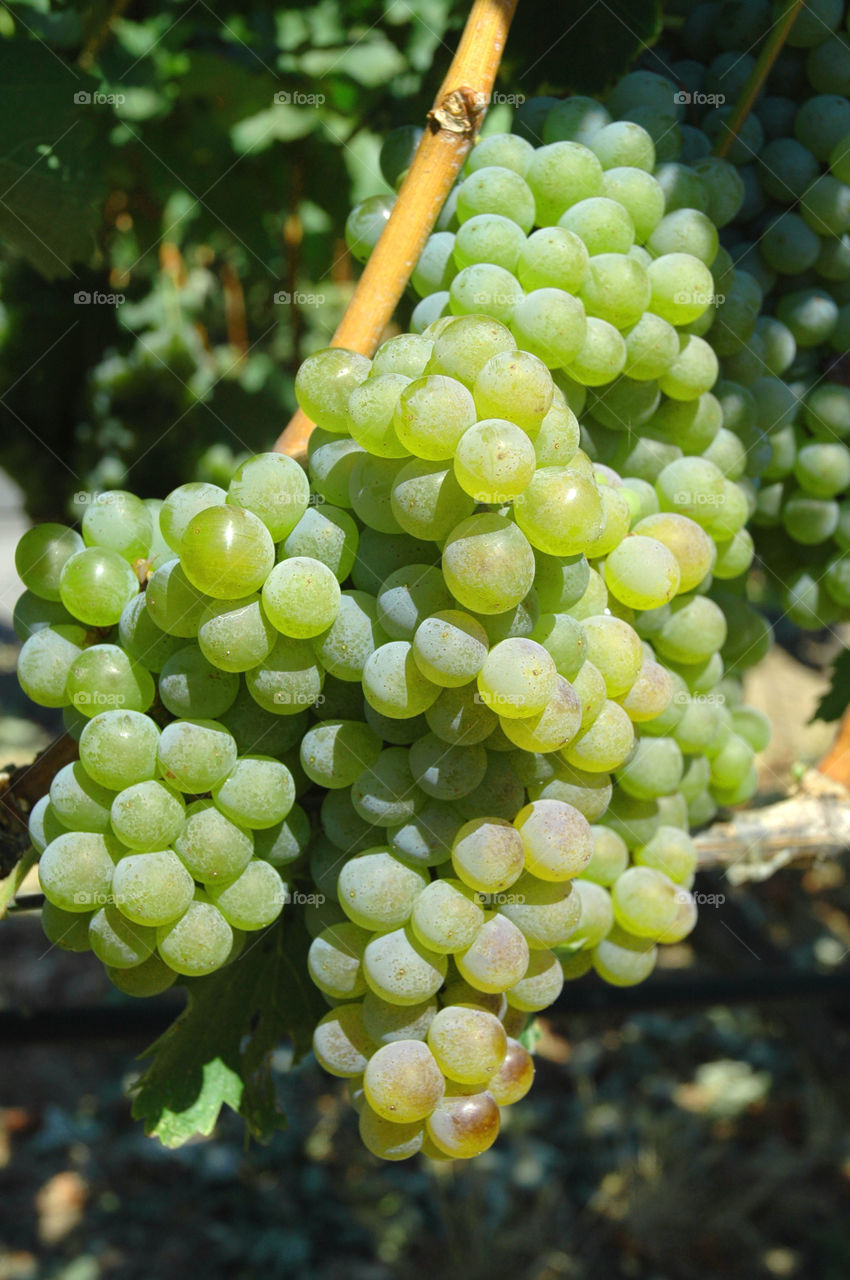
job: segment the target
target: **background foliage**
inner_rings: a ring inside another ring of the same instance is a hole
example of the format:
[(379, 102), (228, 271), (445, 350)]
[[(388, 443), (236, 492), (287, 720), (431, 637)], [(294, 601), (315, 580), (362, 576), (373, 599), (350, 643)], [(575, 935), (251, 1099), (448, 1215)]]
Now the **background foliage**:
[[(214, 8), (199, 0), (147, 3), (17, 0), (0, 10), (0, 369), (0, 462), (25, 489), (29, 512), (36, 517), (63, 515), (77, 490), (122, 487), (153, 497), (197, 473), (217, 479), (239, 453), (271, 445), (294, 406), (291, 380), (302, 354), (326, 344), (350, 294), (353, 268), (341, 234), (351, 204), (386, 188), (377, 163), (381, 139), (393, 126), (423, 119), (443, 75), (469, 6), (462, 0), (326, 0), (282, 6), (236, 1)], [(598, 89), (619, 73), (657, 31), (660, 7), (651, 0), (590, 9), (573, 1), (558, 7), (527, 0), (499, 84), (512, 93)], [(586, 50), (580, 63), (566, 56), (566, 33)], [(491, 126), (506, 127), (509, 107), (491, 111)]]

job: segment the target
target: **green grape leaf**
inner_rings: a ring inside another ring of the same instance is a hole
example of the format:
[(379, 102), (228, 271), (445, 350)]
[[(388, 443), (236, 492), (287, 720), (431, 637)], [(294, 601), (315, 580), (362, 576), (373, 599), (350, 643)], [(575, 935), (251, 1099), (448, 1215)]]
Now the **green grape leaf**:
[(0, 114), (5, 122), (0, 145), (0, 241), (15, 249), (48, 278), (74, 275), (73, 264), (91, 260), (95, 249), (95, 235), (101, 223), (100, 202), (107, 189), (98, 167), (106, 129), (114, 120), (111, 103), (98, 96), (97, 82), (71, 69), (43, 43), (18, 39), (0, 43)]
[(657, 40), (662, 28), (662, 8), (660, 0), (609, 0), (589, 5), (583, 0), (565, 0), (554, 8), (548, 0), (525, 0), (521, 25), (521, 42), (510, 40), (500, 76), (500, 83), (511, 86), (512, 92), (527, 85), (529, 94), (544, 83), (557, 92), (570, 91), (588, 94), (599, 93), (626, 72), (638, 54)]
[(297, 1061), (310, 1047), (313, 1027), (326, 1008), (311, 982), (306, 970), (307, 933), (297, 919), (290, 917), (259, 936), (249, 935), (242, 955), (232, 964), (212, 975), (187, 981), (188, 1004), (173, 1024), (142, 1056), (153, 1060), (133, 1088), (133, 1116), (145, 1122), (146, 1132), (168, 1147), (178, 1147), (196, 1135), (209, 1136), (224, 1105), (241, 1114), (251, 1136), (263, 1141), (286, 1123), (277, 1103), (270, 1064), (270, 1053), (285, 1036), (292, 1040)]
[(812, 719), (820, 719), (828, 722), (840, 719), (850, 704), (850, 649), (844, 649), (837, 657), (833, 667), (830, 686), (821, 698)]

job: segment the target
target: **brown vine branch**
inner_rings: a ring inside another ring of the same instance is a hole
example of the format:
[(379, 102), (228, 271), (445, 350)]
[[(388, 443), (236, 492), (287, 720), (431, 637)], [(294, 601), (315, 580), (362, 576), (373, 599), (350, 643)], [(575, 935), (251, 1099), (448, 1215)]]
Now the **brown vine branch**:
[(798, 790), (788, 798), (762, 808), (739, 811), (729, 820), (717, 823), (696, 837), (699, 870), (725, 868), (731, 883), (759, 882), (767, 879), (780, 869), (792, 866), (804, 866), (820, 860), (839, 857), (850, 851), (850, 790), (815, 768), (805, 775)]
[[(392, 315), (476, 135), (489, 101), (517, 0), (475, 0), (457, 50), (427, 119), (427, 125), (385, 228), (364, 269), (348, 307), (330, 343), (372, 356)], [(276, 451), (302, 457), (314, 425), (299, 408), (276, 443)]]
[(6, 877), (19, 861), (29, 846), (28, 823), (29, 812), (38, 799), (48, 792), (53, 778), (62, 767), (77, 757), (77, 744), (68, 734), (64, 734), (48, 745), (30, 764), (23, 766), (10, 765), (0, 770), (0, 877)]
[(752, 109), (800, 11), (804, 6), (805, 0), (794, 0), (773, 27), (740, 94), (727, 127), (720, 135), (715, 145), (714, 154), (720, 158), (725, 158), (732, 146)]

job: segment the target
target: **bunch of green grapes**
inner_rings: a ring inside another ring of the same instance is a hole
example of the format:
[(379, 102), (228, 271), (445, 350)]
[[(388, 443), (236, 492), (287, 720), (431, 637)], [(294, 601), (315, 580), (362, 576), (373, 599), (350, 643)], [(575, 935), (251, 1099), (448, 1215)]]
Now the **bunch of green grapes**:
[[(289, 896), (281, 872), (310, 884), (308, 973), (331, 1006), (314, 1031), (316, 1058), (349, 1084), (366, 1146), (387, 1159), (472, 1157), (496, 1140), (500, 1110), (527, 1092), (534, 1068), (520, 1039), (526, 1021), (588, 969), (617, 986), (642, 981), (653, 969), (660, 945), (680, 942), (695, 926), (695, 849), (688, 831), (755, 792), (755, 757), (770, 733), (763, 716), (742, 704), (737, 673), (764, 653), (770, 635), (744, 596), (754, 546), (746, 527), (769, 450), (734, 424), (735, 398), (717, 387), (718, 359), (706, 338), (732, 297), (752, 301), (748, 280), (720, 256), (716, 226), (734, 216), (739, 192), (732, 164), (665, 175), (650, 120), (631, 120), (635, 80), (626, 76), (606, 108), (589, 100), (527, 102), (515, 132), (481, 139), (414, 274), (414, 331), (387, 340), (372, 358), (334, 347), (308, 357), (295, 380), (299, 403), (314, 423), (307, 471), (276, 453), (247, 458), (225, 488), (208, 481), (182, 485), (159, 504), (111, 490), (87, 504), (81, 529), (36, 525), (18, 546), (20, 683), (36, 702), (61, 708), (81, 753), (32, 814), (50, 935), (59, 945), (92, 946), (123, 990), (143, 989), (147, 965), (161, 982), (212, 971), (235, 956), (243, 931), (271, 926)], [(348, 234), (365, 257), (389, 206), (356, 211)], [(711, 217), (674, 197), (691, 182), (717, 200)], [(311, 790), (315, 822), (294, 802)]]
[[(789, 619), (802, 628), (822, 628), (850, 615), (850, 396), (845, 358), (850, 347), (850, 13), (840, 0), (818, 0), (799, 12), (764, 90), (727, 153), (743, 186), (742, 205), (720, 238), (737, 270), (746, 271), (753, 300), (761, 292), (761, 308), (723, 307), (707, 336), (720, 358), (721, 383), (745, 443), (756, 429), (765, 434), (772, 453), (760, 476), (751, 525), (768, 586)], [(700, 5), (684, 24), (678, 44), (652, 53), (652, 70), (665, 72), (682, 87), (691, 124), (682, 126), (682, 157), (693, 161), (726, 135), (730, 111), (753, 69), (762, 43), (788, 4)]]

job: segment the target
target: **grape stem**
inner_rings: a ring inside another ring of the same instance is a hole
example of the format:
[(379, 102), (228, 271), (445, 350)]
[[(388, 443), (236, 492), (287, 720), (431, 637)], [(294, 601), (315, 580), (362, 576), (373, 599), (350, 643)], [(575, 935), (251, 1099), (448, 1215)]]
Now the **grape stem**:
[(726, 157), (751, 111), (800, 11), (804, 6), (805, 0), (793, 0), (771, 30), (736, 103), (735, 107), (726, 129), (722, 131), (715, 144), (714, 154), (720, 158)]
[[(426, 121), (425, 131), (400, 189), (390, 217), (368, 261), (330, 345), (347, 348), (371, 357), (376, 349), (473, 142), (488, 105), (517, 0), (474, 0), (458, 48)], [(274, 446), (277, 451), (302, 458), (314, 424), (299, 408)]]

